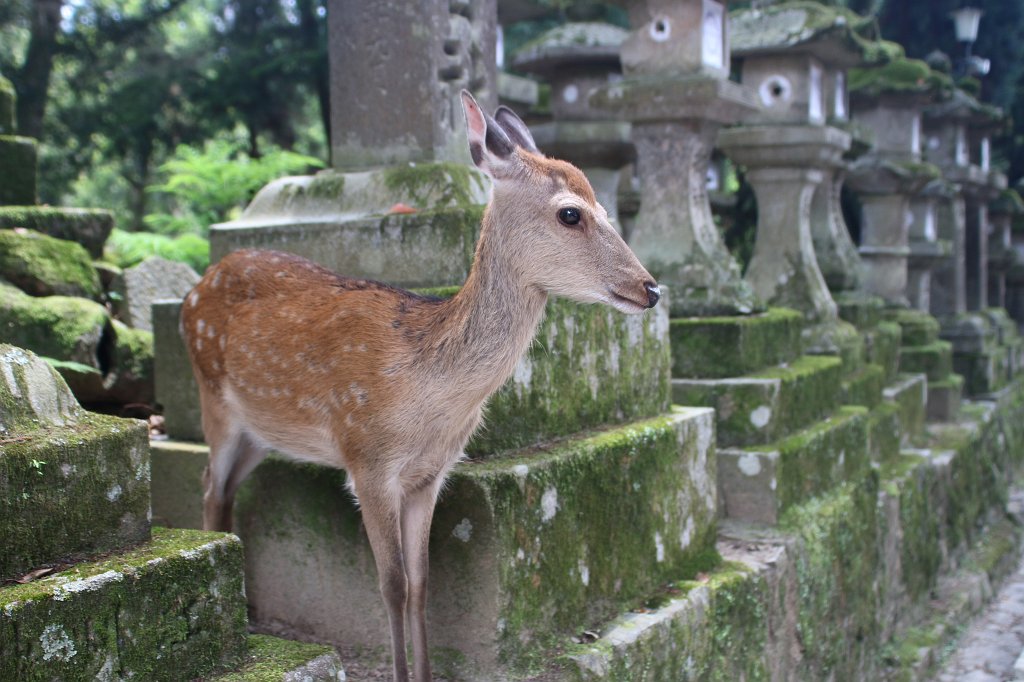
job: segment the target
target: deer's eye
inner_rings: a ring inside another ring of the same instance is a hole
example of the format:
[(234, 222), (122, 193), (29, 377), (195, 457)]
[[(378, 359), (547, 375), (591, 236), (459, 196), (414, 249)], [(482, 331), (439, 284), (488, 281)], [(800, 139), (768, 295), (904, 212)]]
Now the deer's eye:
[(577, 226), (580, 222), (582, 217), (579, 209), (570, 207), (559, 209), (557, 216), (559, 221), (564, 225), (572, 227)]

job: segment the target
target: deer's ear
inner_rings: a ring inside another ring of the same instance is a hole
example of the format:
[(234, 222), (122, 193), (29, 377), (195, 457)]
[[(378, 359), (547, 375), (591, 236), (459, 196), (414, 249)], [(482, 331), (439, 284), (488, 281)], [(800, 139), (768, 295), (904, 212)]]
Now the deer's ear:
[(490, 117), (483, 113), (476, 101), (469, 92), (463, 90), (461, 94), (463, 109), (466, 117), (469, 147), (474, 164), (494, 178), (499, 167), (512, 156), (515, 146), (503, 129)]
[(536, 154), (540, 154), (533, 137), (528, 127), (516, 113), (505, 105), (500, 105), (495, 113), (495, 119), (498, 124), (512, 141), (518, 146), (528, 151)]

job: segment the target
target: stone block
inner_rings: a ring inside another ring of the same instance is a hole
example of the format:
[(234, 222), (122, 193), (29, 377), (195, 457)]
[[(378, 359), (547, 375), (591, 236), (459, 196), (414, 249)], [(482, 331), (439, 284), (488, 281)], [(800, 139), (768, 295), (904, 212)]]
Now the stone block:
[(932, 344), (939, 337), (940, 325), (936, 318), (924, 312), (914, 309), (894, 308), (886, 311), (886, 318), (899, 324), (902, 330), (902, 346), (924, 346)]
[(951, 374), (941, 381), (928, 381), (927, 408), (927, 421), (932, 422), (947, 422), (954, 421), (958, 416), (962, 401), (964, 381), (963, 377), (957, 374)]
[[(672, 577), (692, 576), (715, 563), (714, 424), (712, 410), (675, 408), (670, 416), (644, 421), (512, 457), (457, 465), (436, 510), (431, 536), (431, 585), (428, 620), (436, 660), (457, 661), (461, 679), (493, 679), (499, 662), (521, 666), (540, 653), (539, 645), (598, 625)], [(272, 459), (262, 464), (240, 491), (235, 510), (236, 528), (246, 544), (246, 586), (253, 624), (282, 626), (303, 637), (353, 646), (377, 646), (387, 641), (387, 626), (369, 546), (356, 509), (345, 490), (345, 476), (338, 471)]]
[(902, 343), (902, 329), (897, 323), (889, 322), (880, 322), (876, 327), (865, 333), (867, 362), (883, 367), (885, 379), (890, 382), (896, 379), (899, 372), (899, 354)]
[(35, 139), (13, 135), (0, 135), (0, 176), (5, 180), (0, 185), (0, 205), (34, 205), (37, 200), (37, 143)]
[(716, 412), (718, 444), (724, 447), (769, 443), (783, 438), (830, 414), (840, 404), (836, 388), (842, 378), (842, 364), (840, 359), (832, 356), (802, 356), (786, 366), (774, 367), (741, 377), (722, 379), (672, 379), (673, 402), (682, 405), (713, 407)]
[(718, 480), (720, 511), (726, 518), (761, 523), (776, 523), (786, 509), (830, 490), (846, 481), (858, 480), (869, 468), (868, 410), (858, 406), (848, 406), (838, 409), (831, 418), (774, 444), (736, 449), (721, 449), (718, 454)]
[(204, 440), (198, 392), (188, 353), (180, 332), (180, 322), (181, 300), (164, 300), (154, 302), (152, 309), (154, 337), (155, 400), (163, 409), (166, 434), (173, 439), (199, 441)]
[(216, 533), (156, 529), (151, 540), (130, 551), (81, 564), (30, 583), (0, 588), (0, 679), (33, 681), (60, 680), (74, 681), (100, 679), (178, 680), (204, 677), (224, 661), (238, 658), (245, 652), (246, 612), (241, 543), (234, 536)]
[(875, 364), (866, 364), (844, 378), (841, 385), (842, 403), (853, 405), (862, 405), (870, 408), (876, 406), (882, 399), (882, 393), (886, 380), (884, 368)]
[(167, 260), (156, 256), (147, 258), (137, 265), (126, 269), (113, 279), (111, 290), (119, 296), (115, 301), (115, 308), (118, 318), (130, 327), (149, 331), (153, 331), (152, 304), (157, 300), (183, 299), (199, 281), (199, 276), (188, 264)]
[(251, 682), (264, 680), (278, 682), (344, 682), (347, 678), (342, 662), (334, 648), (326, 645), (288, 640), (261, 634), (248, 635), (245, 657), (242, 662), (231, 671), (205, 678), (213, 682)]
[(885, 301), (879, 297), (865, 295), (861, 293), (845, 292), (834, 296), (840, 318), (852, 324), (859, 329), (864, 330), (874, 328), (882, 320), (885, 309)]
[(929, 382), (924, 374), (904, 374), (884, 388), (883, 395), (885, 400), (896, 404), (899, 409), (899, 420), (901, 439), (904, 444), (908, 443), (913, 437), (923, 432), (926, 418)]
[[(668, 308), (660, 305), (644, 316), (626, 316), (605, 306), (584, 305), (558, 299), (549, 301), (547, 312), (531, 348), (519, 362), (512, 377), (487, 403), (484, 425), (467, 447), (467, 453), (485, 455), (568, 435), (587, 429), (656, 415), (667, 410), (670, 403), (668, 325)], [(161, 302), (153, 306), (156, 337), (157, 400), (165, 409), (167, 434), (173, 439), (202, 441), (198, 395), (188, 355), (177, 328), (181, 302)], [(432, 292), (442, 295), (452, 295), (454, 288)]]
[(873, 463), (884, 464), (899, 458), (902, 438), (899, 406), (893, 402), (884, 401), (870, 410), (868, 429), (870, 455)]
[(102, 292), (100, 281), (89, 254), (81, 245), (70, 241), (57, 239), (32, 230), (4, 229), (0, 231), (0, 277), (32, 296), (48, 296), (57, 295), (82, 297), (98, 300)]
[(102, 258), (104, 245), (114, 226), (114, 218), (112, 212), (101, 209), (87, 209), (41, 206), (0, 206), (0, 228), (8, 229), (20, 227), (37, 231), (55, 238), (77, 242), (85, 247), (91, 257), (97, 259)]
[(681, 378), (720, 378), (741, 376), (769, 367), (795, 361), (801, 354), (801, 333), (803, 326), (803, 315), (793, 310), (776, 308), (760, 314), (746, 316), (678, 318), (671, 321), (670, 330), (673, 364), (671, 376)]
[(952, 370), (964, 378), (964, 391), (967, 396), (980, 396), (990, 394), (1004, 387), (1007, 383), (1009, 360), (1009, 353), (1007, 348), (998, 346), (991, 346), (977, 351), (954, 351), (952, 358)]
[(201, 529), (203, 524), (204, 474), (209, 455), (209, 448), (201, 443), (164, 440), (154, 440), (151, 444), (151, 506), (153, 523), (163, 527)]
[(148, 431), (144, 423), (88, 413), (80, 409), (64, 382), (42, 359), (16, 348), (3, 345), (0, 349), (0, 548), (0, 579), (15, 577), (39, 565), (85, 553), (109, 551), (134, 544), (149, 538), (149, 470)]
[(900, 350), (899, 370), (903, 373), (924, 373), (929, 380), (940, 381), (946, 378), (953, 370), (953, 348), (949, 342), (940, 340), (923, 346), (903, 346)]

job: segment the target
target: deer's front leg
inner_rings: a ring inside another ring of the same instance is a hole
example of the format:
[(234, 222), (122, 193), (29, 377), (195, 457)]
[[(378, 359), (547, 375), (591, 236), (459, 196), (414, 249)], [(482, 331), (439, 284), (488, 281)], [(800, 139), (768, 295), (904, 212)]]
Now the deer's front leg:
[(404, 626), (405, 620), (405, 610), (408, 594), (406, 571), (401, 542), (400, 509), (400, 492), (371, 485), (360, 485), (357, 479), (355, 488), (362, 511), (363, 520), (375, 559), (380, 589), (388, 615), (391, 638), (393, 662), (393, 675), (395, 682), (408, 682), (408, 671)]
[(444, 478), (439, 475), (424, 486), (408, 494), (403, 503), (401, 523), (403, 554), (405, 558), (408, 583), (407, 615), (413, 648), (415, 678), (418, 682), (431, 680), (431, 676), (425, 619), (428, 575), (428, 549), (430, 528), (437, 497)]

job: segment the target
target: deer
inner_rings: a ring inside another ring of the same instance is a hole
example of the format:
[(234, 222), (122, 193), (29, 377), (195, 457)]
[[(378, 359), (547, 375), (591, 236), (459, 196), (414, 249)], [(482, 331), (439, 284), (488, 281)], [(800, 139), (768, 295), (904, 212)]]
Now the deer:
[(455, 296), (443, 299), (421, 295), (372, 280), (340, 276), (302, 257), (274, 251), (238, 250), (211, 266), (182, 304), (181, 327), (199, 389), (202, 423), (210, 454), (204, 477), (203, 524), (207, 530), (231, 531), (235, 491), (270, 450), (291, 458), (346, 470), (349, 489), (356, 499), (374, 558), (390, 631), (393, 679), (399, 682), (409, 680), (405, 629), (408, 624), (416, 681), (431, 680), (426, 621), (429, 530), (442, 484), (480, 423), (487, 398), (502, 386), (532, 342), (550, 295), (609, 306), (631, 315), (653, 308), (661, 295), (658, 285), (612, 226), (582, 171), (564, 161), (549, 158), (540, 153), (526, 124), (512, 110), (499, 106), (493, 117), (485, 114), (469, 92), (460, 92), (471, 159), (492, 181), (468, 278)]

